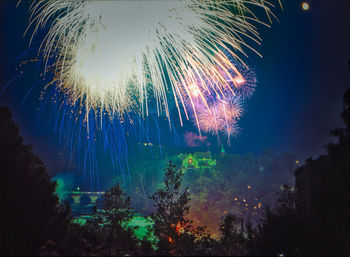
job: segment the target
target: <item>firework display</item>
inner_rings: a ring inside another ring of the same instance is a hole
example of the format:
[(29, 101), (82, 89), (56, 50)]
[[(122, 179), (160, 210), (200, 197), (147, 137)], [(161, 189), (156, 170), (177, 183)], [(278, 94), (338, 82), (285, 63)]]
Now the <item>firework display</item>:
[[(238, 53), (244, 53), (243, 46), (250, 47), (245, 43), (244, 38), (252, 39), (257, 42), (261, 39), (251, 21), (258, 21), (252, 10), (254, 8), (262, 8), (268, 15), (272, 14), (271, 10), (272, 4), (266, 1), (251, 0), (247, 1), (239, 0), (224, 1), (220, 0), (146, 1), (96, 1), (80, 0), (74, 1), (50, 0), (48, 1), (36, 1), (32, 4), (30, 26), (34, 28), (33, 37), (41, 27), (48, 25), (49, 29), (41, 44), (40, 53), (46, 61), (46, 71), (53, 70), (55, 75), (52, 82), (48, 86), (53, 85), (69, 97), (69, 103), (74, 105), (79, 104), (85, 108), (87, 117), (90, 110), (97, 109), (111, 113), (136, 111), (148, 115), (148, 98), (156, 102), (157, 112), (170, 118), (168, 99), (170, 94), (175, 101), (179, 114), (181, 107), (184, 107), (183, 94), (188, 94), (194, 78), (199, 77), (203, 80), (214, 80), (218, 82), (215, 88), (210, 84), (206, 84), (206, 89), (211, 89), (224, 98), (223, 91), (232, 90), (232, 82), (237, 87), (245, 79), (225, 53), (229, 52), (232, 58), (239, 62)], [(178, 86), (180, 82), (184, 89), (180, 91)], [(232, 71), (236, 72), (236, 77), (232, 77)]]
[(38, 59), (43, 63), (44, 69), (43, 76), (45, 85), (40, 98), (45, 106), (52, 102), (55, 126), (66, 145), (71, 156), (75, 152), (85, 153), (82, 162), (86, 170), (98, 170), (96, 152), (98, 147), (110, 152), (113, 165), (121, 167), (127, 156), (126, 140), (131, 135), (139, 142), (150, 142), (148, 124), (152, 122), (160, 146), (160, 129), (157, 121), (161, 115), (168, 120), (170, 130), (176, 135), (176, 129), (172, 121), (177, 118), (176, 124), (184, 125), (184, 119), (192, 121), (200, 133), (207, 133), (226, 137), (229, 143), (230, 138), (238, 134), (238, 121), (243, 113), (243, 103), (253, 94), (256, 84), (256, 77), (254, 71), (244, 64), (240, 58), (245, 55), (245, 48), (258, 53), (244, 41), (259, 43), (261, 40), (254, 23), (266, 24), (255, 15), (256, 10), (263, 10), (270, 19), (274, 5), (268, 1), (252, 0), (178, 0), (171, 1), (155, 0), (118, 1), (77, 0), (73, 1), (59, 0), (33, 1), (30, 7), (31, 15), (26, 33), (32, 33), (30, 43), (34, 42), (35, 38), (39, 38)]
[[(231, 136), (237, 136), (239, 132), (238, 122), (244, 112), (243, 106), (245, 101), (250, 99), (256, 87), (257, 81), (255, 72), (248, 66), (235, 62), (229, 52), (225, 52), (226, 55), (231, 62), (238, 69), (232, 70), (227, 69), (231, 73), (228, 75), (224, 75), (228, 78), (226, 80), (230, 87), (231, 88), (224, 90), (220, 95), (220, 82), (214, 80), (202, 79), (198, 76), (193, 80), (193, 84), (188, 87), (188, 94), (184, 93), (182, 95), (186, 106), (187, 114), (198, 128), (200, 132), (218, 136), (222, 135), (226, 137), (229, 145)], [(185, 91), (187, 87), (178, 87), (184, 91)]]

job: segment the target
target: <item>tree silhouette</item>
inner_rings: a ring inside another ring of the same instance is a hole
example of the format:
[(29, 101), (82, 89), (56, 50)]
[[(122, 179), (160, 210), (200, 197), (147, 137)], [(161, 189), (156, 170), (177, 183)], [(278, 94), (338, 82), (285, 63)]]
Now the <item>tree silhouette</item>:
[(22, 255), (38, 255), (40, 247), (47, 241), (51, 240), (53, 245), (63, 234), (68, 223), (66, 214), (67, 215), (69, 211), (66, 205), (59, 206), (58, 199), (54, 193), (56, 184), (50, 181), (50, 177), (46, 171), (46, 167), (39, 157), (34, 154), (31, 146), (23, 145), (23, 139), (19, 134), (19, 129), (12, 119), (10, 111), (4, 107), (0, 107), (0, 195), (1, 199), (0, 226), (0, 253), (5, 256), (9, 255), (13, 256)]
[(189, 209), (189, 194), (186, 188), (183, 193), (180, 193), (180, 188), (183, 174), (182, 174), (181, 170), (176, 170), (176, 166), (170, 162), (165, 170), (164, 188), (159, 190), (150, 197), (154, 202), (154, 206), (156, 210), (153, 216), (154, 224), (154, 232), (158, 239), (158, 248), (160, 253), (167, 254), (173, 253), (182, 234), (179, 230), (187, 230), (190, 225), (189, 221), (184, 218)]
[(94, 232), (97, 237), (97, 243), (96, 247), (99, 249), (98, 255), (122, 255), (135, 253), (137, 248), (137, 240), (134, 234), (132, 227), (125, 226), (130, 222), (134, 214), (134, 210), (130, 207), (130, 199), (121, 189), (119, 185), (112, 186), (110, 190), (106, 191), (98, 205), (94, 209), (94, 213), (91, 220), (86, 224), (87, 228)]
[(305, 249), (305, 254), (322, 255), (331, 255), (346, 256), (350, 255), (350, 222), (349, 218), (350, 214), (350, 210), (349, 206), (350, 200), (350, 174), (349, 170), (350, 164), (350, 88), (345, 92), (344, 99), (343, 110), (341, 115), (346, 127), (332, 131), (332, 135), (338, 138), (338, 142), (328, 144), (327, 148), (327, 153), (314, 160), (309, 158), (306, 163), (295, 172), (296, 180), (297, 198), (296, 200), (297, 208), (303, 216), (308, 218), (310, 229), (307, 234), (307, 246)]
[(284, 186), (283, 190), (275, 210), (266, 209), (258, 229), (254, 245), (256, 253), (263, 255), (275, 255), (279, 254), (305, 256), (350, 256), (350, 210), (349, 206), (350, 200), (350, 174), (349, 170), (350, 164), (350, 88), (345, 92), (343, 108), (341, 115), (346, 127), (332, 131), (332, 135), (338, 138), (338, 143), (331, 143), (326, 147), (327, 153), (315, 159), (307, 159), (304, 164), (295, 171), (295, 188)]
[(246, 254), (245, 245), (245, 239), (243, 235), (244, 231), (243, 224), (243, 220), (239, 218), (232, 214), (227, 214), (224, 218), (223, 222), (219, 225), (219, 229), (221, 233), (221, 236), (219, 240), (220, 250), (220, 255), (233, 256), (244, 255)]
[(150, 197), (154, 202), (154, 204), (156, 211), (152, 216), (154, 221), (154, 233), (158, 240), (157, 246), (159, 254), (172, 255), (207, 255), (211, 254), (213, 246), (213, 242), (205, 228), (192, 226), (192, 221), (186, 218), (189, 210), (189, 195), (188, 188), (184, 189), (182, 193), (180, 192), (183, 174), (181, 170), (176, 170), (176, 166), (170, 161), (165, 170), (164, 188), (160, 189)]

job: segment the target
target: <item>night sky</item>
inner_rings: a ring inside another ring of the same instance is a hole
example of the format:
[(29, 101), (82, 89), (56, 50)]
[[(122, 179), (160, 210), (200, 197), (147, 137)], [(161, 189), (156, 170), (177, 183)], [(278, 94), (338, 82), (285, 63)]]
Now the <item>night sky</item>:
[[(271, 29), (260, 28), (263, 44), (255, 47), (264, 57), (261, 59), (247, 49), (250, 61), (256, 69), (259, 82), (256, 92), (246, 107), (247, 111), (240, 122), (241, 132), (237, 139), (233, 139), (227, 151), (240, 154), (251, 152), (258, 154), (265, 149), (271, 149), (278, 153), (283, 152), (293, 153), (303, 159), (323, 153), (323, 148), (331, 139), (329, 130), (343, 126), (339, 116), (341, 111), (343, 94), (346, 88), (350, 86), (348, 61), (350, 57), (350, 0), (318, 0), (310, 1), (310, 11), (303, 11), (299, 0), (284, 0), (284, 11), (277, 10), (276, 14), (279, 20), (274, 22)], [(69, 169), (64, 164), (62, 153), (64, 146), (58, 142), (57, 136), (48, 121), (50, 116), (46, 114), (37, 122), (38, 92), (33, 91), (22, 105), (22, 101), (29, 89), (38, 81), (35, 69), (30, 69), (26, 74), (14, 81), (0, 97), (0, 104), (5, 105), (11, 109), (14, 119), (18, 123), (26, 143), (33, 145), (35, 150), (46, 162), (51, 173)], [(29, 36), (23, 37), (28, 19), (28, 3), (22, 3), (16, 8), (17, 1), (0, 1), (1, 36), (0, 88), (4, 87), (16, 74), (16, 65), (11, 65), (11, 61), (21, 55), (28, 48)], [(179, 137), (183, 140), (185, 131), (196, 132), (195, 127), (178, 128)], [(172, 146), (174, 140), (163, 137), (162, 144)], [(215, 144), (215, 137), (208, 139)], [(77, 167), (73, 160), (70, 167)]]

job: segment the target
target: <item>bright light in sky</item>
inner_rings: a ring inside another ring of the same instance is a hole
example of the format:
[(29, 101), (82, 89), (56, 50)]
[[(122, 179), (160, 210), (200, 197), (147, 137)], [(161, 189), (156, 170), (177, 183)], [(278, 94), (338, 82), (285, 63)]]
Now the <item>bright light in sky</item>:
[(245, 79), (243, 77), (239, 76), (238, 76), (234, 78), (234, 80), (236, 84), (236, 85), (240, 85), (244, 83), (245, 83)]
[(201, 96), (201, 92), (199, 88), (196, 84), (190, 84), (188, 88), (191, 95), (191, 96), (197, 98), (200, 94)]
[[(223, 99), (227, 97), (223, 92), (233, 90), (228, 80), (231, 71), (242, 77), (235, 66), (239, 59), (237, 53), (244, 53), (244, 37), (260, 43), (258, 32), (252, 21), (260, 22), (250, 8), (256, 6), (262, 8), (269, 17), (273, 15), (269, 1), (253, 0), (178, 0), (174, 1), (154, 0), (121, 1), (93, 0), (77, 0), (73, 1), (59, 0), (37, 1), (32, 5), (30, 27), (34, 27), (33, 37), (40, 28), (50, 24), (49, 29), (41, 45), (41, 51), (47, 64), (52, 63), (50, 67), (45, 66), (45, 71), (54, 71), (53, 81), (48, 84), (53, 85), (69, 99), (68, 103), (74, 105), (78, 104), (85, 109), (86, 119), (90, 110), (105, 111), (113, 118), (117, 114), (127, 114), (132, 112), (143, 115), (148, 115), (148, 104), (153, 101), (157, 114), (165, 115), (170, 121), (169, 96), (174, 99), (179, 116), (186, 106), (183, 99), (200, 96), (204, 90), (211, 90)], [(195, 80), (215, 81), (215, 83), (207, 83), (206, 88), (192, 87)], [(231, 54), (236, 62), (230, 62), (225, 51)], [(190, 108), (195, 108), (192, 101)]]
[(310, 4), (307, 2), (303, 2), (302, 4), (302, 8), (304, 11), (308, 11), (310, 8)]

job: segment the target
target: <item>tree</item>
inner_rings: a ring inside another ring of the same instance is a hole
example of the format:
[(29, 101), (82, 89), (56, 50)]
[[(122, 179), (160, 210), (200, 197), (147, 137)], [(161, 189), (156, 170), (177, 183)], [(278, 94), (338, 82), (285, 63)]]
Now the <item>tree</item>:
[(154, 230), (155, 234), (158, 239), (158, 246), (159, 252), (165, 254), (174, 253), (177, 244), (180, 239), (183, 230), (188, 230), (190, 223), (185, 217), (185, 215), (189, 209), (189, 194), (187, 189), (182, 193), (180, 193), (180, 188), (183, 174), (182, 174), (181, 170), (176, 170), (176, 166), (170, 162), (165, 170), (164, 188), (159, 190), (150, 197), (154, 202), (154, 206), (156, 210), (153, 216), (154, 224)]
[(262, 218), (258, 226), (254, 239), (252, 240), (253, 252), (255, 255), (272, 256), (277, 256), (281, 254), (289, 256), (296, 256), (301, 255), (301, 246), (305, 237), (306, 222), (295, 207), (295, 192), (290, 190), (292, 189), (286, 185), (285, 185), (277, 204), (276, 208), (272, 211), (269, 207), (265, 207)]
[(212, 240), (210, 239), (210, 235), (205, 228), (192, 226), (192, 221), (186, 218), (189, 211), (189, 195), (188, 188), (184, 189), (182, 193), (180, 192), (183, 174), (181, 170), (176, 170), (176, 166), (170, 161), (165, 170), (164, 188), (160, 189), (150, 197), (154, 202), (154, 206), (156, 211), (152, 216), (154, 223), (154, 233), (158, 240), (158, 253), (168, 255), (206, 255), (210, 254), (210, 249), (209, 245), (212, 245)]
[(110, 190), (106, 191), (102, 198), (94, 208), (94, 212), (87, 221), (86, 224), (82, 225), (75, 223), (71, 223), (59, 246), (59, 253), (65, 256), (113, 256), (140, 255), (142, 256), (154, 254), (151, 243), (146, 239), (142, 240), (137, 239), (134, 232), (134, 227), (128, 225), (134, 215), (134, 211), (130, 206), (130, 198), (121, 190), (120, 185), (112, 186)]
[(279, 254), (305, 256), (350, 256), (350, 210), (349, 206), (350, 200), (350, 118), (350, 87), (344, 95), (344, 101), (343, 110), (341, 115), (346, 127), (332, 131), (332, 135), (338, 138), (338, 142), (327, 144), (327, 153), (315, 159), (310, 158), (306, 160), (304, 165), (300, 166), (295, 172), (295, 189), (285, 186), (279, 200), (275, 210), (266, 209), (262, 220), (258, 228), (255, 244), (257, 252), (262, 255), (274, 255)]
[(303, 216), (308, 218), (310, 231), (308, 231), (306, 241), (309, 243), (304, 247), (305, 254), (321, 255), (325, 256), (330, 255), (336, 255), (341, 256), (350, 255), (350, 219), (349, 221), (350, 211), (349, 205), (350, 201), (350, 174), (349, 170), (350, 164), (350, 89), (349, 87), (344, 96), (343, 110), (341, 115), (346, 127), (332, 131), (332, 135), (338, 138), (338, 142), (328, 144), (327, 148), (327, 154), (323, 155), (316, 159), (308, 159), (303, 166), (296, 170), (295, 174), (296, 180), (297, 197), (296, 202), (297, 208)]
[(126, 194), (125, 195), (118, 184), (104, 193), (98, 207), (97, 205), (94, 209), (94, 213), (91, 220), (87, 222), (86, 226), (88, 231), (90, 231), (96, 235), (96, 242), (91, 244), (98, 249), (97, 253), (100, 255), (118, 255), (133, 254), (137, 253), (138, 246), (137, 245), (138, 241), (136, 238), (132, 227), (127, 226), (134, 214), (133, 210), (130, 206), (130, 199)]
[(227, 214), (224, 218), (223, 222), (219, 226), (219, 228), (221, 235), (219, 239), (219, 244), (221, 249), (220, 254), (221, 255), (231, 256), (246, 255), (245, 243), (244, 232), (244, 226), (243, 219), (241, 219), (232, 214)]
[(2, 207), (0, 214), (0, 250), (1, 254), (6, 256), (29, 255), (38, 255), (40, 247), (46, 242), (50, 240), (55, 244), (59, 237), (62, 236), (66, 227), (69, 222), (67, 216), (69, 209), (65, 204), (60, 206), (55, 191), (56, 183), (51, 181), (44, 164), (39, 157), (34, 154), (31, 146), (24, 145), (23, 139), (19, 134), (19, 129), (12, 119), (10, 111), (4, 107), (0, 107), (0, 198)]

